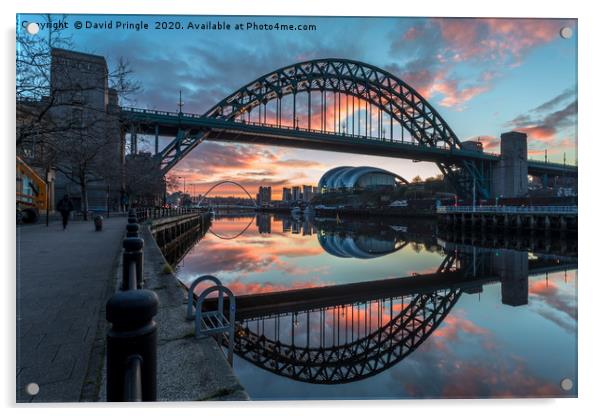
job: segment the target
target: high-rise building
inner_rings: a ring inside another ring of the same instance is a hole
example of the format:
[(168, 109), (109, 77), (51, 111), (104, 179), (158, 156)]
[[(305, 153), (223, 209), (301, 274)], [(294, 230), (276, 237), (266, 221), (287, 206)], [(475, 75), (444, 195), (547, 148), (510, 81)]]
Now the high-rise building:
[(292, 189), (292, 201), (300, 201), (302, 197), (301, 192), (301, 188), (298, 186), (293, 186)]
[(302, 198), (304, 202), (310, 202), (313, 196), (313, 190), (312, 186), (307, 185), (303, 185), (303, 187)]
[(282, 191), (282, 201), (285, 202), (290, 202), (292, 199), (292, 193), (290, 188), (288, 188), (284, 187)]
[(267, 187), (260, 186), (259, 188), (259, 192), (257, 194), (257, 204), (260, 205), (267, 205), (271, 203), (271, 186), (267, 186)]
[(270, 234), (271, 232), (271, 215), (259, 214), (256, 218), (256, 225), (260, 234)]

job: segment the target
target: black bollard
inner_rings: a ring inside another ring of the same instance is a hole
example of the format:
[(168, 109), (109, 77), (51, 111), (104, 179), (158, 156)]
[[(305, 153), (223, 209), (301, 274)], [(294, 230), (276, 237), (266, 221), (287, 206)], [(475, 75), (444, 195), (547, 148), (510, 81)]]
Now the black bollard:
[(153, 318), (157, 313), (159, 301), (155, 292), (148, 290), (135, 290), (124, 292), (117, 292), (108, 301), (106, 307), (106, 318), (112, 325), (107, 335), (107, 401), (112, 402), (135, 401), (156, 401), (157, 341), (157, 333), (156, 324)]
[[(122, 271), (123, 275), (122, 286), (122, 290), (133, 290), (142, 288), (143, 282), (143, 253), (144, 239), (137, 237), (128, 237), (123, 240), (123, 246), (124, 250), (123, 257), (123, 266)], [(136, 282), (136, 287), (130, 287), (134, 285), (129, 282)], [(132, 273), (135, 273), (135, 279), (133, 279)]]
[(136, 223), (128, 223), (126, 226), (126, 228), (127, 232), (126, 237), (138, 237), (139, 235), (139, 225)]
[(99, 215), (98, 215), (94, 217), (95, 232), (96, 231), (102, 231), (103, 225), (103, 217)]

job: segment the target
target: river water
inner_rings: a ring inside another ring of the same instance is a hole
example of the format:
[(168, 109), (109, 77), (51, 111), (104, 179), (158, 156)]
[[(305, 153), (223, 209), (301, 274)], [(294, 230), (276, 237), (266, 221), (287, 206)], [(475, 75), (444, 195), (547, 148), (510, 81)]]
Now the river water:
[[(265, 214), (253, 215), (217, 215), (207, 233), (194, 244), (177, 265), (176, 276), (186, 284), (205, 273), (216, 276), (237, 295), (262, 295), (252, 298), (258, 307), (239, 319), (234, 370), (253, 400), (517, 397), (575, 397), (577, 393), (577, 252), (559, 238), (480, 238), (478, 244), (461, 236), (442, 233), (432, 221), (409, 219), (322, 219)], [(271, 294), (291, 290), (305, 290), (300, 297), (276, 304)]]

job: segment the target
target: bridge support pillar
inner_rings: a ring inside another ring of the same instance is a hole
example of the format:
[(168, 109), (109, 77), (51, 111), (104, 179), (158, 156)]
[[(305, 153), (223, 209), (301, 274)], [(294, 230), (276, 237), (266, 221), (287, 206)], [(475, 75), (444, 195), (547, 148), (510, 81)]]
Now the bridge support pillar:
[(545, 231), (549, 231), (551, 228), (551, 223), (550, 216), (546, 215), (544, 218), (544, 227)]
[(494, 271), (498, 269), (501, 283), (501, 295), (503, 304), (511, 306), (519, 306), (527, 304), (528, 300), (528, 253), (519, 251), (500, 249), (493, 258)]
[(523, 133), (513, 131), (501, 134), (501, 160), (493, 167), (493, 197), (520, 197), (525, 195), (528, 191), (527, 158), (527, 135)]
[(560, 218), (560, 231), (566, 231), (567, 227), (566, 222), (566, 218), (563, 218), (565, 217), (561, 215)]

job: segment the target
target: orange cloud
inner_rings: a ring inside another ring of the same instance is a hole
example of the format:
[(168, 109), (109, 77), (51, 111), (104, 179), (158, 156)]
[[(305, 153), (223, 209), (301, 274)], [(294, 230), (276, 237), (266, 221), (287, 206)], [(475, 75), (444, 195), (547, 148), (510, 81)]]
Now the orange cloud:
[(447, 46), (447, 52), (454, 61), (463, 61), (473, 59), (497, 61), (509, 61), (514, 66), (519, 65), (524, 55), (537, 46), (547, 43), (559, 38), (560, 28), (564, 26), (573, 26), (572, 22), (547, 19), (464, 19), (447, 18), (433, 20), (440, 29), (443, 38)]
[(524, 127), (519, 127), (514, 130), (527, 134), (529, 138), (543, 142), (549, 142), (553, 140), (555, 135), (556, 131), (553, 127), (547, 126), (528, 126)]
[[(214, 274), (218, 277), (228, 273), (236, 273), (241, 276), (257, 273), (263, 273), (274, 269), (285, 272), (288, 276), (304, 276), (303, 281), (319, 280), (326, 271), (325, 267), (301, 266), (290, 260), (294, 258), (317, 256), (323, 254), (323, 250), (319, 246), (317, 241), (313, 239), (298, 239), (297, 243), (292, 245), (276, 233), (267, 238), (254, 234), (241, 234), (236, 240), (225, 243), (221, 238), (227, 238), (239, 234), (253, 218), (221, 220), (212, 227), (211, 232), (216, 234), (207, 234), (202, 243), (192, 249), (186, 258), (184, 274), (187, 270), (199, 271), (203, 274)], [(296, 283), (293, 281), (280, 283), (282, 287), (291, 287)], [(253, 222), (250, 227), (257, 227)], [(236, 294), (244, 294), (244, 291)]]
[(501, 398), (522, 397), (555, 397), (564, 396), (559, 386), (532, 375), (525, 364), (521, 361), (517, 360), (506, 365), (500, 365), (494, 362), (474, 363), (458, 360), (449, 366), (450, 378), (454, 382), (443, 386), (442, 397), (449, 398), (495, 397)]
[(459, 107), (466, 102), (469, 101), (476, 96), (489, 90), (489, 87), (484, 85), (467, 87), (463, 89), (459, 88), (456, 80), (446, 81), (447, 82), (442, 81), (437, 83), (432, 86), (431, 91), (437, 93), (444, 95), (443, 99), (439, 101), (439, 104), (445, 107)]
[(500, 138), (492, 136), (486, 135), (482, 136), (477, 136), (469, 138), (468, 140), (481, 142), (485, 151), (499, 151), (500, 142)]
[[(476, 325), (471, 321), (456, 314), (454, 315), (448, 315), (442, 325), (434, 332), (433, 336), (437, 338), (441, 338), (447, 341), (458, 339), (458, 334), (462, 332), (473, 335), (486, 335), (490, 333), (486, 330)], [(443, 344), (439, 344), (440, 347)]]
[[(391, 49), (394, 54), (416, 56), (402, 67), (397, 64), (389, 65), (389, 70), (398, 74), (427, 99), (438, 93), (444, 96), (438, 103), (443, 106), (462, 110), (465, 103), (490, 89), (492, 83), (499, 75), (498, 66), (505, 65), (512, 67), (520, 65), (524, 57), (534, 48), (559, 38), (559, 29), (564, 26), (575, 26), (572, 20), (532, 19), (483, 19), (461, 18), (434, 18), (408, 29), (397, 39), (392, 42)], [(477, 80), (464, 85), (454, 77), (453, 72), (456, 65), (467, 61), (474, 62), (484, 68)]]
[(259, 282), (245, 282), (243, 278), (236, 278), (238, 279), (228, 281), (227, 285), (235, 295), (270, 293), (282, 291), (326, 286), (329, 283), (318, 280), (302, 281), (288, 281), (285, 283)]

